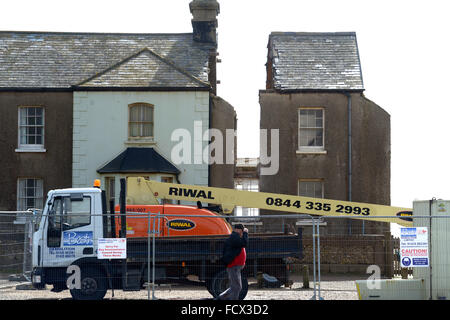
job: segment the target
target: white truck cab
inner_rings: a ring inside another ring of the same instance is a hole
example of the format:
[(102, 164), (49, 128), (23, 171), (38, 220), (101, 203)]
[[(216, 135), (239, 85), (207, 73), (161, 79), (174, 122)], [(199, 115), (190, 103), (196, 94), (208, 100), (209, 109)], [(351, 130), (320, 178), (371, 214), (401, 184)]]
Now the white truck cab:
[[(100, 188), (93, 188), (80, 188), (60, 189), (49, 191), (43, 212), (37, 224), (33, 237), (33, 248), (38, 248), (33, 250), (32, 262), (34, 271), (32, 281), (36, 285), (42, 282), (42, 277), (55, 278), (56, 287), (58, 287), (57, 280), (67, 278), (58, 276), (67, 271), (67, 267), (75, 263), (78, 259), (97, 258), (97, 239), (103, 237), (102, 208), (102, 194)], [(52, 274), (44, 274), (44, 270), (52, 270)], [(63, 282), (60, 287), (64, 287)]]

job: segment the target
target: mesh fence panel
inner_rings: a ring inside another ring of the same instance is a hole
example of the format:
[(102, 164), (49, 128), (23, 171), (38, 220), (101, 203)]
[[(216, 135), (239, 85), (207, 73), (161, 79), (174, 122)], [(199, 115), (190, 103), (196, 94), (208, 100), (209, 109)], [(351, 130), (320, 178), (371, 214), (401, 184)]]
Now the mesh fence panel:
[[(229, 287), (226, 265), (221, 261), (224, 244), (235, 224), (242, 223), (248, 228), (249, 240), (246, 250), (246, 263), (242, 273), (242, 285), (241, 298), (248, 300), (307, 300), (311, 299), (340, 300), (352, 300), (382, 297), (387, 281), (412, 280), (401, 283), (397, 289), (397, 296), (425, 297), (435, 291), (435, 297), (445, 297), (449, 289), (447, 273), (448, 256), (445, 241), (447, 219), (440, 217), (427, 218), (435, 226), (442, 224), (439, 230), (439, 237), (429, 242), (428, 257), (436, 273), (431, 272), (429, 267), (405, 267), (401, 262), (400, 228), (384, 223), (332, 217), (282, 216), (237, 217), (214, 215), (203, 216), (136, 213), (126, 213), (126, 260), (114, 257), (98, 259), (98, 228), (94, 230), (91, 225), (76, 227), (60, 219), (55, 222), (59, 231), (36, 232), (43, 236), (39, 249), (32, 247), (34, 231), (38, 230), (40, 220), (33, 213), (0, 213), (0, 299), (62, 298), (104, 297), (108, 299), (211, 299)], [(55, 262), (59, 263), (39, 274), (47, 280), (43, 289), (19, 292), (15, 289), (16, 281), (31, 282), (32, 250), (38, 251), (39, 266), (49, 266)], [(106, 216), (94, 221), (103, 221), (107, 226), (104, 238), (119, 238), (121, 231), (121, 217), (117, 213), (113, 223)], [(264, 230), (275, 219), (285, 224), (278, 232)], [(41, 228), (47, 227), (49, 223), (44, 216)], [(413, 281), (423, 278), (422, 284)], [(76, 289), (67, 290), (68, 285)]]

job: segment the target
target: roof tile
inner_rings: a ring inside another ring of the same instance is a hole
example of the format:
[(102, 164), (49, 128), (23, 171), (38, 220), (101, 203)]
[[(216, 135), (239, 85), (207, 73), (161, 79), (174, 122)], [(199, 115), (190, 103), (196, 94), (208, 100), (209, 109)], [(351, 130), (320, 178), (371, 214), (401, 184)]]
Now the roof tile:
[(308, 33), (274, 32), (269, 36), (269, 55), (272, 59), (274, 89), (282, 91), (295, 90), (364, 90), (359, 56), (356, 38), (356, 34), (352, 32), (328, 33)]
[[(190, 86), (204, 87), (208, 80), (208, 62), (210, 50), (214, 48), (213, 44), (195, 42), (191, 33), (181, 34), (123, 34), (93, 33), (62, 33), (40, 32), (0, 32), (0, 88), (68, 88), (89, 79), (122, 62), (137, 52), (147, 48), (165, 60), (169, 64), (184, 72), (175, 73), (172, 69), (171, 74), (173, 82), (162, 76), (154, 78), (151, 85), (156, 85), (158, 80), (162, 81), (157, 86), (168, 85), (178, 85), (185, 83)], [(139, 69), (138, 62), (143, 56), (134, 60), (136, 64), (132, 66), (131, 62), (116, 70), (116, 76), (126, 68), (133, 68), (134, 75)], [(149, 71), (149, 63), (143, 63), (144, 73)], [(120, 81), (116, 77), (114, 85), (119, 85)], [(125, 84), (132, 79), (125, 77)], [(111, 69), (110, 77), (115, 73)], [(191, 77), (191, 81), (186, 80)]]

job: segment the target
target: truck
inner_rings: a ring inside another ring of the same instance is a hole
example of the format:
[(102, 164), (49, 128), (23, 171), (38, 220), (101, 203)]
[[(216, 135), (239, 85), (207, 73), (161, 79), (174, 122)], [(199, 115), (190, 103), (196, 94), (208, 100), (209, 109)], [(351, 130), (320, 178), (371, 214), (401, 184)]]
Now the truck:
[[(34, 287), (41, 288), (48, 284), (57, 292), (69, 289), (73, 299), (103, 299), (108, 289), (120, 289), (126, 291), (142, 290), (148, 284), (184, 283), (193, 277), (197, 279), (195, 283), (204, 286), (213, 297), (217, 297), (227, 286), (226, 266), (221, 262), (223, 244), (232, 231), (227, 215), (237, 206), (256, 208), (313, 216), (330, 216), (396, 223), (405, 226), (412, 226), (412, 209), (382, 205), (289, 195), (150, 181), (141, 177), (129, 177), (121, 180), (120, 205), (110, 203), (107, 211), (105, 192), (97, 185), (91, 188), (69, 188), (49, 191), (42, 216), (33, 235), (32, 255), (33, 259), (32, 282)], [(293, 258), (301, 259), (303, 254), (301, 228), (296, 234), (252, 234), (247, 249), (247, 260), (242, 276), (242, 290), (239, 298), (244, 299), (248, 290), (248, 279), (264, 272), (279, 280), (280, 284), (290, 285), (289, 270)], [(124, 242), (126, 255), (102, 256), (103, 244), (111, 239)], [(165, 204), (165, 200), (193, 202), (197, 205)], [(78, 283), (70, 282), (78, 270), (80, 275)]]
[[(226, 266), (221, 262), (223, 244), (232, 231), (232, 226), (219, 206), (204, 206), (200, 200), (206, 200), (211, 191), (188, 194), (191, 200), (198, 199), (197, 205), (183, 205), (158, 202), (157, 191), (141, 191), (132, 186), (149, 182), (142, 178), (134, 179), (128, 178), (128, 182), (121, 180), (120, 204), (109, 203), (109, 211), (104, 191), (99, 187), (58, 189), (49, 191), (42, 214), (33, 235), (32, 254), (32, 283), (35, 288), (43, 288), (47, 285), (52, 285), (54, 293), (69, 289), (74, 300), (94, 300), (103, 299), (109, 289), (113, 290), (135, 291), (143, 289), (150, 284), (179, 283), (193, 283), (204, 286), (214, 298), (227, 288)], [(289, 266), (293, 258), (302, 259), (302, 236), (300, 231), (296, 234), (252, 234), (247, 249), (247, 260), (242, 276), (242, 290), (239, 298), (244, 299), (248, 290), (248, 277), (254, 277), (259, 273), (265, 273), (277, 278), (280, 284), (289, 284)], [(123, 239), (125, 256), (104, 255), (104, 243), (112, 239), (119, 246), (118, 241)], [(79, 276), (78, 282), (72, 280), (77, 271)], [(179, 189), (179, 184), (167, 184)]]

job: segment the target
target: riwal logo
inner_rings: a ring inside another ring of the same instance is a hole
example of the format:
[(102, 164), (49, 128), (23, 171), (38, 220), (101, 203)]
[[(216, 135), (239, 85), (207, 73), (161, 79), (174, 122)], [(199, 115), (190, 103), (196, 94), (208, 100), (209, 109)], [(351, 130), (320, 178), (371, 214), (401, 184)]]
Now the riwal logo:
[(192, 221), (185, 219), (175, 219), (168, 222), (168, 227), (171, 229), (182, 231), (186, 230), (190, 230), (194, 228), (195, 228), (195, 223)]
[(401, 220), (408, 221), (413, 221), (412, 216), (412, 211), (401, 211), (396, 214)]

